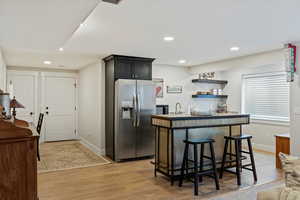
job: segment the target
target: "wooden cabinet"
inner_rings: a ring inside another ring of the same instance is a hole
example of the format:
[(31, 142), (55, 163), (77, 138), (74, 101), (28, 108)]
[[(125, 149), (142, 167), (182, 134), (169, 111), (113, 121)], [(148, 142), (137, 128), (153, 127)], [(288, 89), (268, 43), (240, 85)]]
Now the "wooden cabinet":
[(116, 65), (114, 66), (115, 72), (114, 76), (116, 80), (117, 79), (129, 79), (133, 78), (133, 70), (132, 68), (133, 62), (127, 59), (124, 59), (120, 58), (115, 61)]
[(133, 63), (133, 69), (134, 79), (145, 80), (152, 80), (152, 62), (149, 62), (139, 61), (138, 60)]
[(279, 135), (275, 135), (276, 141), (276, 168), (282, 169), (280, 168), (282, 168), (280, 159), (278, 155), (281, 152), (286, 154), (290, 154), (290, 138), (289, 134), (277, 134)]
[(0, 170), (1, 174), (0, 183), (0, 200), (37, 200), (37, 158), (36, 160), (37, 152), (37, 136), (33, 136), (31, 130), (27, 128), (22, 128), (14, 126), (11, 122), (6, 122), (0, 119)]
[(150, 58), (131, 57), (127, 56), (112, 55), (108, 57), (104, 59), (104, 60), (106, 64), (106, 70), (108, 67), (108, 65), (112, 64), (113, 66), (113, 70), (111, 71), (115, 80), (120, 79), (129, 79), (148, 80), (152, 80), (152, 63), (154, 59)]

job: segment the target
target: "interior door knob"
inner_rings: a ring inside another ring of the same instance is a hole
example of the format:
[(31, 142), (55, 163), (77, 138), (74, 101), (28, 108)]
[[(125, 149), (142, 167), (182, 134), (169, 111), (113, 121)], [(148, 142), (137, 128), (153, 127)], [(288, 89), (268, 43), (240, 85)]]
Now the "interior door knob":
[(30, 112), (30, 115), (33, 115), (33, 112)]

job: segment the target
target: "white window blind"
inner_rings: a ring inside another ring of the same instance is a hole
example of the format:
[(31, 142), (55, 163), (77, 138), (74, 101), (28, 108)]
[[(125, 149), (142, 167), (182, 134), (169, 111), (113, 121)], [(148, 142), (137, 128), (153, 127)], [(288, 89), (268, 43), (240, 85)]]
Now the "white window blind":
[(244, 75), (243, 78), (242, 101), (242, 112), (250, 114), (251, 118), (256, 119), (270, 120), (283, 121), (289, 121), (289, 84), (286, 80), (286, 73), (282, 72), (276, 73), (268, 73), (252, 75)]

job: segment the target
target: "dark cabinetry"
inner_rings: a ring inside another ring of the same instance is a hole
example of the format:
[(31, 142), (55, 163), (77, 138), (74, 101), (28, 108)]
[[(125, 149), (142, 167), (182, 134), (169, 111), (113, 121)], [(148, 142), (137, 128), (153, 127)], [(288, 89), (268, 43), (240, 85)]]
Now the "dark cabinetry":
[(118, 59), (113, 62), (115, 63), (114, 66), (115, 71), (114, 78), (117, 79), (128, 79), (133, 78), (132, 67), (132, 62), (128, 60), (122, 59)]
[(105, 120), (106, 118), (105, 126), (106, 140), (105, 138), (106, 146), (106, 155), (114, 160), (114, 134), (114, 117), (115, 111), (114, 113), (115, 92), (114, 94), (115, 88), (115, 81), (119, 79), (129, 79), (148, 80), (152, 80), (152, 62), (155, 60), (151, 58), (147, 58), (133, 57), (116, 55), (112, 55), (103, 59), (105, 62), (105, 100), (106, 104), (105, 109)]
[(131, 57), (125, 56), (113, 55), (104, 59), (105, 62), (113, 64), (114, 72), (114, 78), (115, 80), (120, 79), (131, 79), (148, 80), (152, 80), (152, 63), (154, 59), (150, 58)]
[(145, 80), (152, 80), (152, 61), (151, 63), (149, 62), (137, 61), (132, 65), (132, 69), (134, 77), (133, 77), (134, 79)]

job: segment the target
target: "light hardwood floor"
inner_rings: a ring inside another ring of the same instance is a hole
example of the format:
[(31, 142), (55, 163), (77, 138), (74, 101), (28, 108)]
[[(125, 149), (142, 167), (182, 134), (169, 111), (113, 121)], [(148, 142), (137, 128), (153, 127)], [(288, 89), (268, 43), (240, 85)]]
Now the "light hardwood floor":
[[(200, 196), (196, 198), (193, 197), (193, 187), (192, 183), (185, 183), (183, 187), (179, 188), (176, 184), (171, 187), (167, 179), (160, 175), (156, 179), (153, 175), (153, 165), (151, 165), (149, 160), (138, 161), (119, 163), (115, 163), (108, 165), (77, 169), (46, 173), (39, 174), (38, 179), (39, 194), (40, 200), (129, 200), (176, 200), (199, 199), (203, 199), (216, 196), (228, 192), (239, 189), (236, 185), (236, 180), (234, 176), (228, 173), (221, 181), (221, 190), (217, 193), (214, 187), (213, 180), (209, 179), (204, 179), (204, 183), (199, 188)], [(259, 153), (255, 153), (257, 170), (259, 180), (257, 184), (261, 184), (273, 181), (282, 178), (282, 172), (275, 169), (275, 160), (273, 155), (267, 154)], [(244, 188), (253, 185), (253, 181), (252, 174), (243, 169), (242, 183)]]

